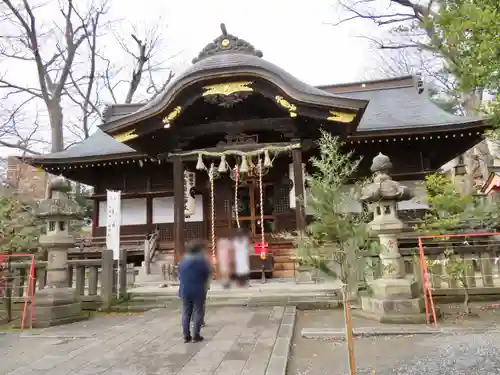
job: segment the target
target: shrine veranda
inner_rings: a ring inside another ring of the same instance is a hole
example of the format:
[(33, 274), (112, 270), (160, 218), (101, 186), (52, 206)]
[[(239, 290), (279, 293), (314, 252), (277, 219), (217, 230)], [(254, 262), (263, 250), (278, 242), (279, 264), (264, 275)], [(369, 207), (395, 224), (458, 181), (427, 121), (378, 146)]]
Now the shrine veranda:
[[(185, 242), (191, 239), (205, 239), (212, 245), (217, 237), (230, 234), (238, 225), (251, 233), (254, 242), (268, 242), (272, 277), (290, 277), (291, 244), (279, 239), (275, 234), (303, 228), (307, 222), (307, 210), (300, 203), (305, 191), (304, 173), (309, 170), (308, 159), (317, 152), (316, 143), (323, 129), (345, 142), (346, 148), (363, 157), (359, 170), (359, 177), (368, 176), (371, 159), (380, 152), (389, 156), (393, 163), (392, 177), (410, 186), (479, 142), (487, 126), (480, 117), (455, 116), (442, 110), (432, 103), (420, 76), (407, 76), (381, 80), (312, 87), (263, 58), (261, 52), (244, 40), (232, 35), (222, 25), (222, 34), (202, 50), (187, 70), (175, 77), (162, 94), (147, 103), (109, 105), (105, 110), (103, 123), (91, 137), (64, 151), (34, 157), (27, 162), (56, 175), (61, 174), (67, 178), (94, 186), (93, 239), (105, 237), (106, 227), (106, 190), (120, 190), (122, 203), (121, 235), (125, 238), (158, 232), (158, 250), (173, 251), (177, 260), (183, 254)], [(425, 207), (418, 203), (407, 202), (399, 206), (403, 216), (416, 214)], [(362, 210), (360, 203), (353, 200), (351, 210)]]

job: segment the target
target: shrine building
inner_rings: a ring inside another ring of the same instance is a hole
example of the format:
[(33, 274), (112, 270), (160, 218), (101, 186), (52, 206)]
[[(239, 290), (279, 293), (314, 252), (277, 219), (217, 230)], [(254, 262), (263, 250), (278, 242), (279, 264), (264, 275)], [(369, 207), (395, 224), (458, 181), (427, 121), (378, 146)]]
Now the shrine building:
[[(270, 260), (281, 240), (272, 234), (304, 228), (308, 216), (297, 197), (304, 196), (304, 170), (309, 168), (308, 161), (317, 151), (316, 143), (323, 130), (341, 138), (356, 155), (363, 157), (359, 170), (360, 176), (368, 176), (371, 160), (380, 152), (389, 156), (394, 164), (391, 176), (409, 186), (481, 141), (486, 125), (480, 117), (453, 116), (433, 104), (420, 78), (411, 76), (372, 81), (312, 87), (263, 58), (263, 53), (246, 41), (230, 34), (222, 24), (222, 34), (201, 51), (188, 69), (174, 78), (160, 95), (148, 103), (110, 105), (106, 108), (100, 128), (87, 139), (64, 151), (34, 157), (28, 161), (31, 165), (94, 187), (93, 238), (102, 238), (106, 232), (106, 189), (122, 191), (121, 236), (157, 234), (157, 249), (174, 251), (178, 260), (188, 239), (211, 239), (228, 234), (239, 225), (249, 230), (257, 241), (268, 241)], [(279, 266), (276, 258), (273, 277), (288, 277), (290, 270)], [(359, 204), (353, 200), (353, 210), (360, 210)]]

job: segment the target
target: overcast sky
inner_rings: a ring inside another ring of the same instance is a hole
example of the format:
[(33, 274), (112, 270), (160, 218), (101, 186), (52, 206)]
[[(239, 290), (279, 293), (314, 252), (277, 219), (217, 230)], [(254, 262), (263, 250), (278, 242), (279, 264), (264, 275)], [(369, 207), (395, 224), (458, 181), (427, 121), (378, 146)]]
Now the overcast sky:
[[(373, 25), (360, 21), (352, 21), (336, 27), (328, 24), (339, 20), (341, 10), (336, 0), (312, 0), (308, 1), (264, 0), (241, 1), (227, 0), (112, 0), (112, 5), (110, 18), (122, 20), (119, 26), (115, 26), (115, 32), (130, 40), (130, 25), (135, 24), (146, 28), (160, 22), (163, 38), (164, 48), (162, 52), (165, 56), (176, 55), (170, 64), (177, 73), (187, 66), (203, 47), (221, 34), (220, 23), (225, 22), (228, 32), (246, 40), (262, 51), (265, 59), (281, 67), (305, 82), (315, 85), (349, 82), (373, 77), (374, 49), (360, 35), (374, 35), (381, 32)], [(6, 66), (4, 61), (0, 68), (11, 76), (22, 77), (32, 84), (36, 84), (36, 73), (32, 66), (21, 66), (18, 60)], [(118, 60), (124, 55), (116, 42), (110, 38), (106, 48), (108, 57), (115, 47)], [(53, 10), (46, 9), (43, 21), (48, 24), (52, 22)], [(0, 149), (0, 155), (12, 154), (13, 150)]]
[(366, 40), (356, 37), (362, 34), (372, 34), (377, 31), (375, 26), (371, 27), (367, 22), (350, 22), (342, 26), (334, 27), (324, 23), (333, 22), (339, 18), (339, 8), (336, 0), (312, 0), (308, 1), (266, 0), (239, 1), (229, 0), (145, 0), (141, 1), (119, 0), (123, 5), (114, 9), (118, 16), (122, 16), (129, 20), (156, 20), (159, 15), (163, 16), (168, 27), (167, 34), (173, 51), (182, 51), (182, 56), (189, 61), (210, 41), (220, 35), (219, 23), (224, 22), (229, 33), (245, 39), (264, 52), (264, 58), (280, 66), (299, 78), (314, 85), (351, 81), (365, 77), (365, 69), (370, 57), (370, 48)]

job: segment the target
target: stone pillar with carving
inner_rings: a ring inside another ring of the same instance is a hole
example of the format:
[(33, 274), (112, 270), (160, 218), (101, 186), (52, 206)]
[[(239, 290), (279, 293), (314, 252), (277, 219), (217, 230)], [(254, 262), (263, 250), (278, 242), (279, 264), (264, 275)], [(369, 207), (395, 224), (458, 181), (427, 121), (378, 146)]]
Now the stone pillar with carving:
[(382, 277), (370, 283), (371, 295), (361, 297), (362, 310), (358, 314), (383, 322), (392, 323), (416, 323), (425, 321), (424, 306), (417, 283), (406, 277), (404, 263), (398, 248), (398, 237), (404, 226), (398, 215), (397, 206), (398, 202), (411, 199), (413, 195), (410, 189), (393, 180), (388, 174), (393, 165), (388, 157), (380, 153), (373, 160), (371, 170), (374, 175), (373, 182), (365, 187), (362, 192), (361, 201), (371, 204), (373, 212), (373, 219), (370, 223), (370, 230), (379, 237), (380, 245), (380, 257), (383, 268)]
[(48, 251), (47, 275), (47, 286), (35, 294), (35, 310), (33, 327), (45, 327), (78, 321), (83, 319), (81, 312), (81, 304), (77, 299), (74, 289), (69, 287), (68, 272), (68, 249), (75, 246), (75, 238), (71, 231), (70, 222), (79, 217), (81, 213), (80, 206), (67, 195), (71, 189), (70, 182), (61, 175), (50, 182), (48, 190), (48, 197), (40, 202), (36, 216), (46, 221), (46, 233), (40, 236), (39, 241), (40, 245)]

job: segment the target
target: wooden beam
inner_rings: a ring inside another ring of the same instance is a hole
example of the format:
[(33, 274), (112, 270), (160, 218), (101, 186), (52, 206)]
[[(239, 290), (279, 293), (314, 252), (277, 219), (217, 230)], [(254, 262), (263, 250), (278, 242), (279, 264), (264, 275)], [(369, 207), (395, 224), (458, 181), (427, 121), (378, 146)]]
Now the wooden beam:
[(185, 247), (185, 227), (184, 204), (184, 171), (183, 162), (181, 157), (175, 157), (174, 160), (173, 172), (174, 202), (174, 240), (175, 246), (174, 250), (175, 254), (175, 261), (177, 264), (184, 253)]
[(297, 230), (303, 230), (306, 225), (304, 208), (303, 203), (303, 199), (305, 194), (304, 187), (304, 180), (302, 162), (302, 149), (293, 149), (292, 153), (294, 177), (294, 182), (296, 201), (296, 224)]
[(271, 130), (279, 132), (292, 134), (295, 133), (295, 127), (294, 120), (290, 118), (268, 118), (264, 119), (257, 119), (222, 122), (216, 122), (205, 124), (199, 124), (182, 127), (179, 132), (179, 138), (192, 138), (209, 133), (226, 133), (230, 134), (249, 133), (260, 130)]

